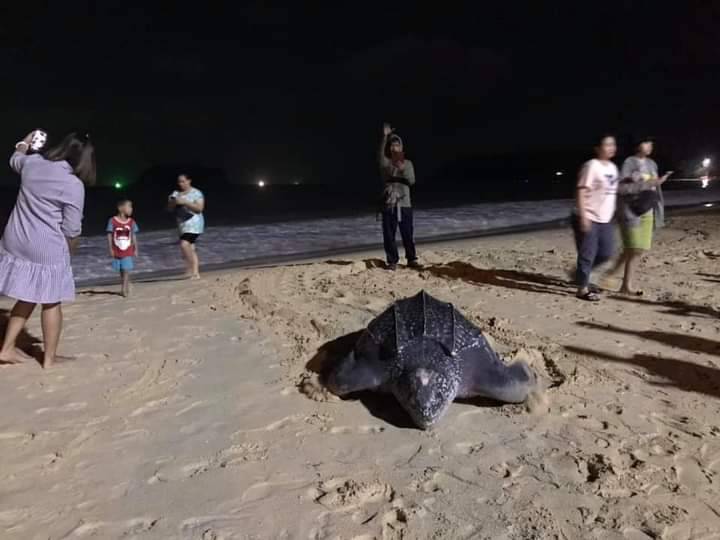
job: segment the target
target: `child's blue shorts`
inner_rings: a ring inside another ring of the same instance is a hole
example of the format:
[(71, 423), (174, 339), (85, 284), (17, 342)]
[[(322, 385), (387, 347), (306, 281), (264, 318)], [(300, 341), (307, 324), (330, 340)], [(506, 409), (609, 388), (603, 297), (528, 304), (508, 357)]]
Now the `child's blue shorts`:
[(128, 272), (134, 270), (134, 257), (128, 256), (129, 257), (117, 258), (113, 259), (112, 263), (112, 267), (114, 271), (119, 272)]

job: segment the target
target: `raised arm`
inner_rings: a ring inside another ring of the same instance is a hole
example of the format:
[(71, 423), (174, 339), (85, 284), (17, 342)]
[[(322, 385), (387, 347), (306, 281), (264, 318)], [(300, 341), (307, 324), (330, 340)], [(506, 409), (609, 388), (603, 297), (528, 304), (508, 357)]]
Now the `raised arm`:
[(26, 149), (21, 144), (16, 151), (12, 155), (10, 159), (10, 166), (16, 173), (20, 174), (27, 158), (26, 152), (20, 150)]
[(16, 173), (20, 174), (27, 158), (27, 153), (29, 149), (32, 138), (34, 132), (30, 132), (24, 139), (16, 144), (15, 150), (10, 159), (10, 166)]
[(388, 124), (386, 122), (383, 126), (383, 137), (382, 135), (378, 156), (378, 160), (381, 170), (390, 166), (390, 161), (385, 152), (386, 150), (389, 135), (394, 131), (392, 127)]

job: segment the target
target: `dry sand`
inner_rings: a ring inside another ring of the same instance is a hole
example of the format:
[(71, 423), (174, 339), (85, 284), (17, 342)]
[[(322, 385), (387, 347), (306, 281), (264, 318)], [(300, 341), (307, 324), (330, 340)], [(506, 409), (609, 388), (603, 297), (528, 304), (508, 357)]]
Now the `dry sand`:
[[(369, 256), (277, 268), (208, 274), (201, 282), (138, 283), (129, 301), (109, 294), (110, 289), (85, 292), (66, 312), (65, 353), (78, 354), (79, 360), (44, 372), (35, 364), (0, 368), (0, 537), (11, 539), (139, 538), (258, 539), (647, 539), (720, 539), (720, 330), (715, 292), (720, 280), (717, 216), (675, 217), (641, 268), (645, 298), (607, 298), (598, 306), (576, 300), (564, 277), (575, 256), (569, 231), (534, 233), (427, 247), (420, 253), (427, 270), (387, 273)], [(484, 330), (504, 356), (529, 360), (548, 385), (546, 396), (531, 407), (457, 402), (432, 432), (414, 430), (392, 399), (370, 395), (344, 402), (322, 392), (312, 371), (347, 345), (347, 338), (394, 300), (422, 289), (453, 303)], [(32, 320), (28, 338), (40, 335), (38, 320)]]

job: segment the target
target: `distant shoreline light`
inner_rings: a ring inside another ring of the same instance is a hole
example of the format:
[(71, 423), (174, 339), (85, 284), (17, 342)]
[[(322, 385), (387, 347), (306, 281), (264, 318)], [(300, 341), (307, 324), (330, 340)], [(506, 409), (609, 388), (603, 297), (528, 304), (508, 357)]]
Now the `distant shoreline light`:
[(263, 188), (267, 185), (266, 184), (265, 180), (261, 179), (260, 178), (257, 182), (257, 186), (261, 188)]

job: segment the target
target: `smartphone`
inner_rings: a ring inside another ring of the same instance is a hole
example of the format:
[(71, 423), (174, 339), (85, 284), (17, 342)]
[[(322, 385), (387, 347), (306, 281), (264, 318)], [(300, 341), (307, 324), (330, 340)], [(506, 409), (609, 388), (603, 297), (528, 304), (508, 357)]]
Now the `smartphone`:
[(42, 130), (38, 129), (33, 132), (30, 144), (28, 148), (34, 152), (38, 152), (44, 147), (47, 142), (47, 133)]

